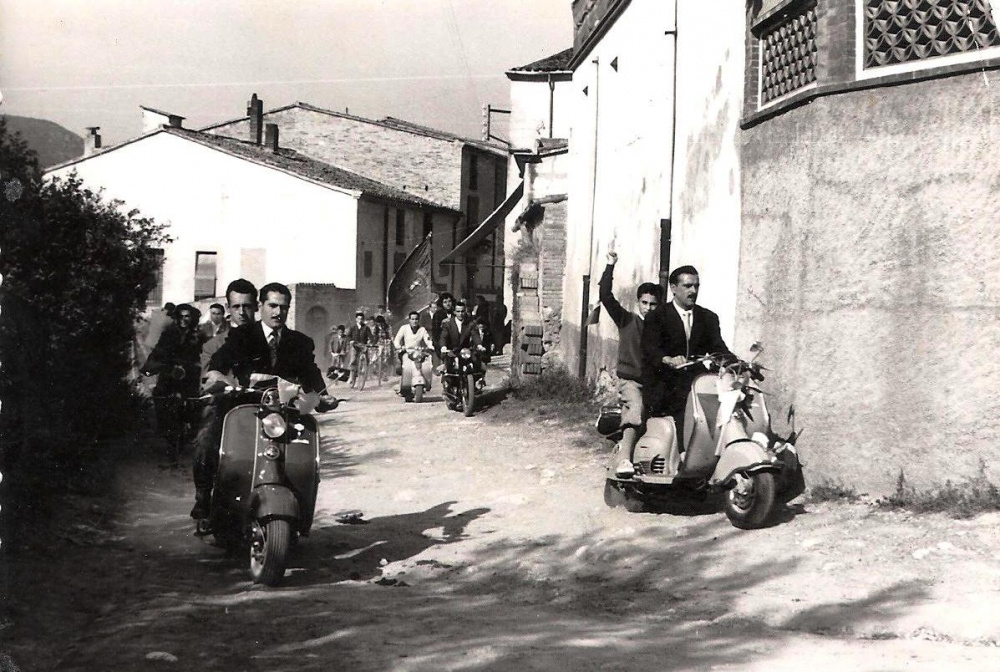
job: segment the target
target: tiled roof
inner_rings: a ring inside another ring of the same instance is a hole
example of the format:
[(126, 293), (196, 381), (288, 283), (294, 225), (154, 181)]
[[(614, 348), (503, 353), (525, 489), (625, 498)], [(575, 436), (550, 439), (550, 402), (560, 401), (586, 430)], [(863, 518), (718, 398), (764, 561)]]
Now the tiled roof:
[(204, 133), (187, 129), (167, 127), (164, 131), (254, 162), (296, 174), (314, 181), (349, 190), (358, 191), (366, 195), (392, 201), (439, 209), (444, 207), (440, 205), (416, 195), (349, 171), (306, 157), (291, 149), (279, 148), (277, 153), (252, 143), (223, 136)]
[(511, 71), (526, 72), (549, 72), (566, 71), (574, 53), (574, 49), (572, 47), (558, 53), (525, 65), (511, 68)]
[(161, 110), (143, 105), (139, 105), (140, 109), (150, 111), (164, 116), (171, 117), (176, 117), (183, 120), (185, 117)]
[[(351, 120), (451, 142), (459, 142), (492, 152), (506, 155), (506, 150), (491, 143), (462, 137), (448, 132), (392, 117), (386, 117), (380, 120), (376, 120), (323, 108), (300, 101), (294, 103), (264, 111), (265, 118), (268, 114), (286, 111), (294, 107), (322, 114)], [(250, 117), (244, 116), (216, 123), (203, 127), (200, 131), (211, 131), (217, 128), (239, 122), (246, 121)]]

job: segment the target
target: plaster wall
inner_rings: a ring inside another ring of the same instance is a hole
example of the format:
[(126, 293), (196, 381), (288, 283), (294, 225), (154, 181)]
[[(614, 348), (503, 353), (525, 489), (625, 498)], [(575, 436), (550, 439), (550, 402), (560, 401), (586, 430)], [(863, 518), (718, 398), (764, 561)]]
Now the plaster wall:
[(143, 215), (167, 224), (173, 242), (165, 247), (163, 300), (177, 303), (193, 299), (196, 251), (217, 252), (217, 292), (222, 292), (230, 280), (249, 274), (243, 251), (259, 249), (254, 265), (258, 274), (262, 267), (264, 277), (250, 280), (261, 281), (331, 283), (343, 288), (354, 288), (356, 279), (355, 249), (357, 242), (357, 197), (351, 193), (336, 191), (268, 167), (262, 166), (166, 133), (158, 133), (47, 174), (51, 177), (63, 177), (76, 170), (86, 186), (95, 189), (104, 188), (107, 199), (121, 199), (125, 210), (138, 208)]
[(511, 147), (515, 149), (533, 149), (538, 138), (567, 138), (569, 134), (571, 108), (569, 99), (573, 94), (574, 89), (571, 81), (566, 74), (553, 74), (554, 89), (551, 93), (552, 113), (552, 129), (550, 134), (550, 90), (546, 74), (509, 74), (511, 110), (509, 132)]
[[(569, 219), (562, 338), (565, 359), (571, 370), (577, 370), (582, 314), (597, 304), (597, 282), (604, 269), (607, 250), (619, 252), (613, 291), (626, 308), (636, 308), (635, 289), (644, 281), (658, 282), (660, 273), (683, 264), (696, 264), (702, 276), (701, 303), (719, 314), (725, 339), (732, 341), (739, 246), (740, 216), (739, 119), (742, 110), (745, 18), (743, 5), (719, 5), (708, 22), (699, 3), (681, 1), (675, 17), (675, 3), (658, 0), (633, 0), (574, 71), (575, 100), (570, 147), (571, 162)], [(598, 325), (589, 328), (587, 375), (594, 378), (601, 369), (615, 369), (617, 358), (617, 328), (605, 314)], [(672, 242), (669, 260), (661, 262), (662, 221), (669, 221)], [(674, 98), (675, 27), (677, 32), (676, 125)], [(583, 306), (584, 276), (590, 274), (588, 306)]]
[[(987, 84), (993, 73), (978, 73), (820, 98), (744, 131), (743, 218), (736, 342), (764, 341), (763, 363), (772, 369), (765, 386), (783, 408), (795, 403), (798, 426), (806, 430), (800, 442), (814, 482), (838, 482), (875, 496), (893, 491), (901, 470), (910, 484), (923, 488), (974, 475), (982, 458), (994, 482), (1000, 474), (1000, 383), (993, 362), (1000, 339), (1000, 231), (994, 222), (1000, 205), (1000, 161), (994, 149), (1000, 136), (1000, 91)], [(774, 418), (783, 426), (784, 412)]]

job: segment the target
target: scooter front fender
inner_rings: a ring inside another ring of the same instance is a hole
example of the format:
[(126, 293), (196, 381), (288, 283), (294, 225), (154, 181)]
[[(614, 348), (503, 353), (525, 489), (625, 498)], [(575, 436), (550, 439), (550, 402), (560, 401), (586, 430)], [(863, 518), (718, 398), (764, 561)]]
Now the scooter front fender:
[(709, 481), (710, 486), (724, 485), (730, 481), (737, 472), (753, 473), (761, 471), (767, 471), (780, 472), (781, 466), (776, 457), (751, 439), (739, 439), (728, 444), (723, 451), (721, 456)]
[(251, 495), (250, 508), (250, 517), (255, 519), (278, 518), (300, 520), (300, 505), (292, 491), (285, 487), (273, 485), (263, 485), (256, 488)]

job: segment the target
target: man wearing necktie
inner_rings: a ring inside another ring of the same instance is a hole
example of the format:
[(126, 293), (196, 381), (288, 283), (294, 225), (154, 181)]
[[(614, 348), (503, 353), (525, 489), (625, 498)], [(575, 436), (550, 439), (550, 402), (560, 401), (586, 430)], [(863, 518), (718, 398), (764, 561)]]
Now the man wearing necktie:
[[(219, 383), (234, 386), (250, 386), (252, 374), (264, 374), (279, 377), (302, 386), (298, 407), (301, 412), (312, 412), (320, 400), (320, 394), (325, 388), (323, 377), (315, 361), (313, 339), (286, 326), (291, 299), (290, 289), (279, 283), (269, 283), (259, 291), (260, 321), (231, 328), (222, 346), (211, 356), (204, 385), (208, 389)], [(207, 474), (204, 469), (196, 484), (196, 504), (190, 515), (197, 519), (207, 517), (211, 500), (211, 487), (215, 473)], [(212, 446), (217, 446), (221, 436), (222, 420), (229, 407), (226, 403), (207, 406), (202, 422), (210, 426)]]
[(681, 266), (669, 275), (669, 286), (673, 296), (672, 301), (659, 307), (648, 315), (641, 340), (644, 364), (643, 380), (644, 402), (651, 416), (674, 416), (679, 430), (692, 378), (696, 370), (678, 368), (691, 358), (710, 353), (726, 353), (730, 352), (721, 335), (718, 315), (696, 304), (700, 283), (698, 272), (693, 266)]

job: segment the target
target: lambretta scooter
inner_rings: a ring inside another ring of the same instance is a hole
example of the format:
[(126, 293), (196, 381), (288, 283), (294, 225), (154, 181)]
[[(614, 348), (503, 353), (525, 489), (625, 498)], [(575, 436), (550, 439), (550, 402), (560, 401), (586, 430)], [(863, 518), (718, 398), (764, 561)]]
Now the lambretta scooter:
[[(681, 437), (672, 417), (654, 417), (647, 420), (645, 433), (636, 443), (632, 461), (636, 472), (626, 479), (616, 476), (615, 470), (621, 459), (617, 442), (608, 462), (604, 501), (611, 507), (622, 506), (631, 511), (641, 510), (645, 505), (666, 501), (681, 493), (705, 497), (714, 493), (724, 493), (724, 512), (736, 528), (751, 529), (762, 527), (773, 513), (776, 501), (788, 501), (804, 491), (801, 462), (795, 447), (796, 433), (784, 439), (774, 434), (763, 392), (755, 385), (763, 380), (762, 367), (754, 361), (763, 349), (756, 342), (751, 349), (755, 359), (748, 362), (729, 354), (704, 356), (688, 363), (683, 368), (706, 365), (711, 370), (694, 374), (686, 404)], [(620, 421), (616, 426), (614, 411), (609, 409), (598, 418), (598, 429), (606, 438), (618, 442), (621, 437)]]
[(403, 357), (400, 387), (400, 394), (406, 402), (421, 403), (425, 392), (430, 389), (433, 372), (429, 349), (420, 346), (412, 348), (407, 348)]
[(210, 532), (229, 550), (249, 549), (249, 565), (253, 582), (275, 587), (283, 577), (291, 545), (297, 536), (308, 537), (312, 524), (319, 483), (319, 432), (314, 417), (297, 409), (295, 403), (300, 387), (279, 378), (271, 377), (250, 388), (226, 388), (224, 394), (234, 397), (239, 403), (226, 414), (223, 424), (218, 467), (208, 521), (199, 521), (199, 534)]

